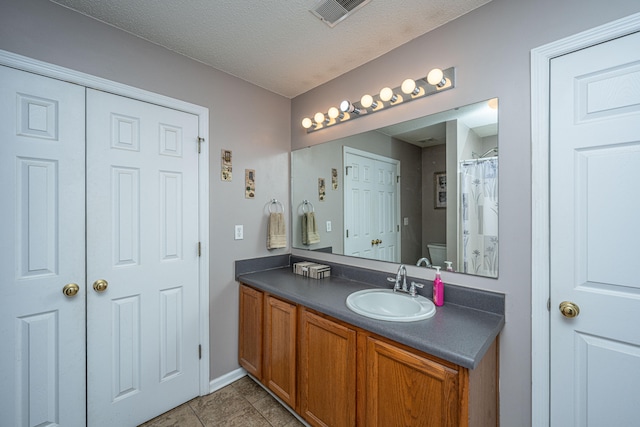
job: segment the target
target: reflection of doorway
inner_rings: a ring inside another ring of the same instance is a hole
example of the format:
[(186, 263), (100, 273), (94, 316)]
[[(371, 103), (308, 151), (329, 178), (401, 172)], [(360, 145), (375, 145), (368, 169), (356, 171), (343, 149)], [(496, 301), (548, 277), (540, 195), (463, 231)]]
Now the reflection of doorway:
[(393, 262), (400, 262), (400, 235), (399, 228), (400, 206), (399, 177), (400, 169), (400, 161), (344, 146), (344, 181), (345, 185), (344, 198), (344, 254), (348, 255)]

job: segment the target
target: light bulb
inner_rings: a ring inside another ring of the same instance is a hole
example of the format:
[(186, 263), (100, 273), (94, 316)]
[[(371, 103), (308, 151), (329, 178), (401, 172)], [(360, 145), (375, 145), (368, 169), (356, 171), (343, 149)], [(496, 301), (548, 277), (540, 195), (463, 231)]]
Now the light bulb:
[(390, 102), (394, 102), (397, 100), (397, 96), (394, 94), (392, 89), (388, 87), (384, 87), (380, 92), (380, 99), (385, 102), (392, 101)]
[(322, 124), (325, 120), (325, 116), (323, 113), (319, 112), (317, 112), (314, 116), (314, 121), (318, 124)]
[(340, 111), (345, 112), (357, 114), (360, 114), (360, 110), (354, 106), (351, 102), (347, 100), (343, 100), (340, 105)]
[(493, 98), (489, 100), (488, 101), (488, 105), (490, 108), (495, 110), (498, 109), (498, 98)]
[(335, 119), (339, 117), (340, 115), (340, 111), (335, 107), (331, 107), (328, 111), (328, 115), (330, 119)]
[(302, 124), (303, 128), (308, 129), (313, 125), (312, 120), (309, 118), (305, 117), (302, 121)]
[(428, 73), (427, 78), (427, 82), (432, 85), (439, 87), (443, 87), (446, 83), (446, 80), (444, 79), (444, 75), (442, 70), (438, 68), (434, 68)]
[(363, 108), (368, 108), (370, 107), (377, 108), (378, 104), (374, 101), (372, 96), (368, 94), (364, 94), (366, 95), (363, 95), (360, 101)]
[(412, 79), (407, 79), (402, 82), (401, 88), (402, 92), (406, 94), (416, 95), (419, 93), (419, 89), (416, 86), (416, 82)]

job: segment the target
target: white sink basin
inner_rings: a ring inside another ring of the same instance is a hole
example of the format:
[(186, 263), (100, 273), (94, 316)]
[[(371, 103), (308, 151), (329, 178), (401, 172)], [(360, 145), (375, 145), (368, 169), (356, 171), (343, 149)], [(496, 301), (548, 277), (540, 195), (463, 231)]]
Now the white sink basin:
[(349, 295), (346, 300), (347, 307), (356, 313), (371, 318), (382, 320), (398, 322), (409, 322), (423, 320), (431, 317), (435, 314), (436, 310), (435, 306), (432, 301), (422, 296), (412, 297), (403, 293), (394, 292), (390, 289), (368, 289), (355, 292)]

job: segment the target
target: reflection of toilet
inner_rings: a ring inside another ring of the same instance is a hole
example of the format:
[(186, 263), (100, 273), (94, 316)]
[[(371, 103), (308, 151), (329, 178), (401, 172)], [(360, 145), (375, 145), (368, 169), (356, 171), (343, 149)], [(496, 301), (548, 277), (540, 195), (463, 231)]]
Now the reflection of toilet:
[(429, 252), (429, 257), (433, 266), (440, 266), (444, 268), (444, 262), (446, 259), (446, 245), (441, 243), (431, 243), (427, 245)]

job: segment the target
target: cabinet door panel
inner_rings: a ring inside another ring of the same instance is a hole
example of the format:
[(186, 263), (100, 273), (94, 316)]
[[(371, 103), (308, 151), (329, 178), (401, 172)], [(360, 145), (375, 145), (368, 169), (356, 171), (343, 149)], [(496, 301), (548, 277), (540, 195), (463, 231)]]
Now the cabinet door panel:
[(313, 426), (351, 427), (355, 425), (356, 403), (356, 331), (307, 311), (301, 310), (300, 347), (300, 414)]
[(446, 426), (457, 426), (459, 405), (458, 390), (458, 372), (455, 370), (372, 337), (368, 337), (366, 352), (367, 365), (365, 425), (369, 427), (398, 427), (413, 426), (417, 427)]
[(267, 295), (265, 302), (265, 328), (264, 357), (264, 383), (279, 397), (291, 407), (295, 409), (296, 385), (296, 306)]
[(263, 331), (263, 293), (244, 285), (240, 285), (240, 298), (239, 339), (239, 364), (257, 379), (262, 380), (262, 353)]

